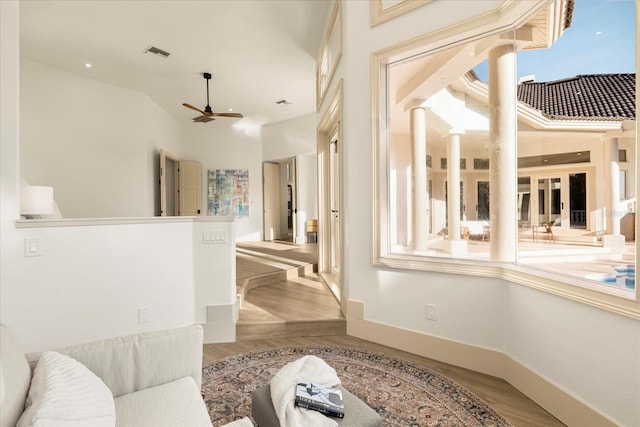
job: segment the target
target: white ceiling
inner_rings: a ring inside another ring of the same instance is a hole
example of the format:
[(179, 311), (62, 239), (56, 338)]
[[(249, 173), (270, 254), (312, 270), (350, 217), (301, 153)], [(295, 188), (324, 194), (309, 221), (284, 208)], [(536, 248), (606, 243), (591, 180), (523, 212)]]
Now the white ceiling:
[[(327, 0), (229, 0), (171, 1), (149, 0), (126, 1), (104, 0), (91, 1), (21, 0), (20, 5), (20, 48), (22, 57), (121, 87), (143, 92), (179, 121), (187, 124), (199, 114), (182, 106), (184, 101), (203, 109), (206, 104), (206, 85), (202, 72), (210, 72), (213, 76), (210, 84), (210, 104), (216, 112), (234, 111), (243, 113), (247, 122), (258, 124), (272, 123), (315, 112), (315, 63), (324, 27), (332, 2)], [(167, 60), (144, 51), (151, 45), (171, 53)], [(287, 99), (292, 104), (281, 106), (274, 102)], [(218, 118), (235, 122), (239, 119)], [(92, 63), (88, 70), (84, 63)], [(192, 126), (209, 126), (203, 123)]]

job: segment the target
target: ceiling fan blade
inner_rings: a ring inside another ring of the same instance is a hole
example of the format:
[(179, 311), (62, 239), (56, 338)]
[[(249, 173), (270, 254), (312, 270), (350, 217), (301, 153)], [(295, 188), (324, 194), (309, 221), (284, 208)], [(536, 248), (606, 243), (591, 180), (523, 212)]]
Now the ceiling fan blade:
[(199, 112), (204, 115), (205, 115), (205, 112), (202, 110), (198, 108), (187, 103), (183, 103), (183, 107), (184, 106), (188, 108), (192, 109)]
[(243, 115), (240, 113), (208, 113), (205, 115), (210, 116), (226, 117), (239, 118), (243, 118)]
[(193, 122), (196, 123), (204, 123), (215, 120), (215, 119), (210, 117), (204, 116), (199, 116), (194, 118), (193, 117)]

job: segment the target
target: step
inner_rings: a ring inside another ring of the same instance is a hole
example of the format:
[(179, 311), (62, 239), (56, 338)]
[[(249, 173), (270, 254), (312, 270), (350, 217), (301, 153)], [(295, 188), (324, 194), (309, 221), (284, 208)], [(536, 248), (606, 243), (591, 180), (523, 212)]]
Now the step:
[(333, 335), (346, 335), (346, 319), (327, 319), (327, 320), (275, 322), (248, 323), (238, 322), (236, 325), (236, 341), (247, 340), (277, 338), (302, 337)]
[(259, 275), (246, 278), (237, 284), (236, 293), (242, 302), (243, 302), (247, 292), (252, 289), (263, 286), (297, 277), (301, 277), (317, 273), (317, 264), (306, 264), (306, 265), (294, 268), (266, 273)]

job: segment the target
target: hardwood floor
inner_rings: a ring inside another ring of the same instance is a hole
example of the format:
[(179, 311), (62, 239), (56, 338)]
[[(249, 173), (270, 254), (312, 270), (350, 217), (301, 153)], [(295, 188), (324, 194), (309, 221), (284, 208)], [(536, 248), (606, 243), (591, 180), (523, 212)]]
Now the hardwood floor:
[[(284, 275), (277, 268), (251, 265), (252, 262), (264, 262), (260, 259), (245, 259), (239, 268), (247, 268), (238, 274), (250, 283), (252, 274), (256, 274), (255, 286), (247, 287), (236, 331), (237, 342), (232, 343), (208, 344), (204, 346), (203, 361), (205, 365), (229, 356), (280, 347), (330, 345), (357, 347), (382, 352), (418, 364), (441, 374), (463, 386), (488, 403), (516, 427), (564, 426), (559, 421), (504, 380), (422, 357), (353, 337), (345, 335), (346, 323), (340, 312), (338, 303), (323, 282), (307, 269), (296, 269), (304, 272)], [(287, 257), (298, 260), (302, 258), (309, 259), (309, 253), (313, 254), (314, 246), (300, 248), (283, 246), (279, 244), (266, 244), (264, 249), (254, 244), (253, 250), (271, 254), (279, 264)]]

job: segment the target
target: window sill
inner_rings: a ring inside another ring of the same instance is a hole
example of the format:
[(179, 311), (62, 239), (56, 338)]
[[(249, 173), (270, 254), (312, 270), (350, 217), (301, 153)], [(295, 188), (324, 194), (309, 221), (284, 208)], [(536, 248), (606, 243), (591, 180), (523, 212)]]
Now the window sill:
[(601, 284), (574, 276), (564, 275), (523, 265), (464, 259), (451, 259), (429, 258), (420, 255), (404, 254), (386, 254), (388, 255), (374, 257), (374, 265), (380, 267), (444, 273), (497, 278), (552, 294), (638, 320), (640, 320), (640, 305), (637, 299), (637, 289), (629, 289), (607, 284)]

